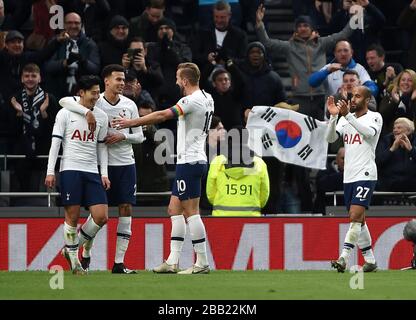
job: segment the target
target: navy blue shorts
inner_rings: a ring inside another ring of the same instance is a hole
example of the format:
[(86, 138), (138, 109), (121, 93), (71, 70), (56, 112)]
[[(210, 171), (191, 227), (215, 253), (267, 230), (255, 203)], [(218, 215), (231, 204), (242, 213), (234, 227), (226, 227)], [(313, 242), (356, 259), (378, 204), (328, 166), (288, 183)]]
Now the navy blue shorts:
[(201, 195), (201, 181), (202, 177), (206, 174), (207, 170), (207, 164), (198, 162), (193, 164), (188, 163), (186, 164), (176, 164), (176, 175), (173, 184), (172, 191), (172, 195), (177, 196), (181, 201), (190, 199), (199, 198)]
[(60, 172), (60, 187), (61, 201), (63, 206), (76, 205), (81, 205), (87, 207), (98, 204), (107, 204), (107, 196), (101, 180), (101, 176), (97, 173), (93, 173), (73, 170), (67, 170)]
[(134, 163), (130, 165), (120, 166), (108, 166), (108, 171), (109, 179), (111, 183), (111, 188), (107, 191), (108, 201), (110, 206), (117, 206), (121, 204), (129, 204), (136, 205), (136, 168)]
[(349, 211), (351, 205), (359, 205), (364, 207), (368, 209), (371, 199), (376, 183), (376, 181), (370, 181), (367, 180), (363, 181), (358, 181), (350, 183), (344, 183), (344, 197), (346, 206)]

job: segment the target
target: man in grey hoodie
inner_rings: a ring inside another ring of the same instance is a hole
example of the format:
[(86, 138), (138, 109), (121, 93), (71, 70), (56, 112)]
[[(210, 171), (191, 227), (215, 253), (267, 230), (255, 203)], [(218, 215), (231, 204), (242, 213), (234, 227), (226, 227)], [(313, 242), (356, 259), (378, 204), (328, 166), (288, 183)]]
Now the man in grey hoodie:
[(295, 31), (292, 37), (287, 41), (269, 38), (264, 26), (263, 21), (265, 10), (264, 6), (260, 5), (256, 12), (256, 33), (259, 40), (271, 54), (285, 54), (289, 66), (289, 70), (292, 80), (293, 103), (300, 105), (299, 112), (320, 120), (324, 120), (325, 90), (322, 85), (316, 88), (312, 88), (308, 83), (309, 76), (326, 64), (326, 53), (332, 49), (337, 40), (347, 38), (351, 35), (353, 31), (348, 23), (341, 32), (324, 37), (319, 37), (319, 34), (314, 30), (312, 21), (309, 16), (299, 16), (295, 22)]

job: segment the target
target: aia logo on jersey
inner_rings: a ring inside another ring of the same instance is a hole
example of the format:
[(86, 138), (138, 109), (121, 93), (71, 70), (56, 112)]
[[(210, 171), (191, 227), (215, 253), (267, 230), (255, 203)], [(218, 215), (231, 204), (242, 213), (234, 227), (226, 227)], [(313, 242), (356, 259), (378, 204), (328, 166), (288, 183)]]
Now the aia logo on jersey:
[(353, 144), (357, 143), (358, 144), (362, 144), (361, 136), (357, 133), (355, 135), (351, 134), (345, 134), (344, 137), (344, 143), (347, 144)]
[(87, 141), (94, 141), (94, 134), (91, 132), (90, 131), (87, 135), (87, 131), (85, 129), (82, 133), (77, 129), (76, 129), (71, 137), (71, 140)]

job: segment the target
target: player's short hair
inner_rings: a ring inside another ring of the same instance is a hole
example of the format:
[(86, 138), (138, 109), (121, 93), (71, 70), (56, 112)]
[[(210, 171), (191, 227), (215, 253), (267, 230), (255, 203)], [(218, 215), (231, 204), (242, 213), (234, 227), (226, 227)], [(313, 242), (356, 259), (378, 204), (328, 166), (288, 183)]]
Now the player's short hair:
[(370, 100), (372, 96), (371, 92), (368, 87), (364, 86), (359, 86), (358, 89), (359, 87), (362, 91), (363, 95), (365, 99), (369, 99)]
[(163, 0), (148, 0), (147, 3), (146, 7), (148, 8), (165, 9), (165, 1)]
[(24, 66), (22, 70), (22, 74), (26, 72), (27, 73), (36, 73), (40, 74), (40, 69), (38, 65), (34, 63), (29, 63)]
[(378, 57), (386, 56), (385, 55), (385, 51), (383, 47), (381, 45), (377, 44), (371, 44), (366, 50), (366, 52), (372, 51), (376, 51)]
[(187, 79), (190, 83), (192, 85), (198, 85), (200, 78), (200, 71), (197, 65), (193, 63), (188, 62), (186, 63), (182, 63), (178, 65), (178, 70), (180, 70), (180, 76), (183, 78)]
[(101, 80), (100, 79), (98, 76), (92, 75), (85, 75), (79, 78), (77, 85), (78, 85), (78, 90), (85, 90), (83, 91), (90, 90), (93, 86), (97, 85), (100, 85)]
[(226, 11), (231, 12), (231, 8), (230, 4), (226, 1), (222, 0), (220, 0), (216, 2), (213, 7), (213, 10), (222, 11)]
[(346, 75), (355, 75), (359, 80), (360, 78), (358, 72), (356, 70), (348, 69), (347, 71), (346, 69), (343, 75), (343, 79), (345, 76)]
[(110, 76), (111, 76), (112, 72), (125, 72), (125, 68), (122, 66), (118, 64), (110, 64), (106, 66), (105, 66), (102, 71), (101, 76), (104, 79)]
[(228, 75), (231, 80), (231, 75), (227, 70), (223, 68), (218, 68), (220, 69), (216, 69), (212, 74), (212, 81), (215, 82), (217, 77), (225, 73), (225, 74), (229, 74)]
[(394, 124), (399, 123), (404, 124), (409, 130), (411, 135), (415, 130), (415, 127), (414, 122), (409, 119), (405, 117), (399, 117), (401, 118), (397, 118), (394, 122)]

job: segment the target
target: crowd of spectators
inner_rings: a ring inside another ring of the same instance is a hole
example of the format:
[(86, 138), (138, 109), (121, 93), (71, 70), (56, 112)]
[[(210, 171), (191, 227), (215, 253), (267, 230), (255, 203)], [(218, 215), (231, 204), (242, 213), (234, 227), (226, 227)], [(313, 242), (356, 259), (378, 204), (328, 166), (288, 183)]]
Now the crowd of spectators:
[[(294, 29), (290, 40), (279, 39), (268, 31), (267, 10), (262, 1), (130, 0), (0, 0), (0, 154), (24, 155), (24, 159), (8, 159), (6, 168), (10, 173), (9, 191), (44, 191), (42, 183), (47, 160), (36, 156), (47, 155), (54, 118), (60, 107), (57, 102), (62, 97), (76, 94), (77, 78), (88, 74), (99, 75), (107, 64), (120, 64), (127, 70), (124, 94), (136, 103), (140, 115), (171, 107), (182, 96), (175, 79), (177, 64), (194, 61), (201, 69), (201, 87), (213, 95), (215, 106), (216, 124), (227, 130), (244, 127), (250, 109), (256, 105), (275, 105), (282, 102), (300, 105), (297, 111), (325, 121), (325, 99), (329, 94), (347, 101), (354, 86), (363, 85), (368, 87), (373, 95), (370, 108), (381, 113), (384, 123), (377, 153), (380, 176), (378, 190), (416, 191), (414, 179), (409, 175), (416, 163), (414, 129), (416, 111), (416, 0), (396, 1), (393, 12), (384, 2), (373, 0), (349, 0), (293, 1)], [(262, 213), (324, 211), (325, 201), (323, 194), (332, 185), (339, 187), (339, 178), (342, 174), (342, 140), (328, 146), (330, 153), (338, 153), (336, 164), (329, 162), (327, 171), (319, 172), (316, 179), (308, 180), (315, 175), (308, 169), (284, 164), (274, 158), (264, 158), (270, 179), (270, 197)], [(161, 127), (149, 126), (143, 129), (147, 139), (145, 143), (135, 146), (139, 191), (166, 191), (170, 189), (167, 166), (154, 162), (153, 153), (160, 142), (154, 140), (155, 131)], [(406, 39), (408, 55), (399, 61), (389, 61), (381, 37), (386, 22), (398, 26), (398, 37)], [(291, 85), (289, 91), (271, 62), (271, 56), (284, 53), (287, 60)], [(34, 199), (5, 202), (0, 199), (3, 205), (38, 205)], [(176, 131), (176, 121), (163, 123), (164, 128)], [(355, 24), (354, 15), (358, 12), (363, 14), (362, 24)]]

